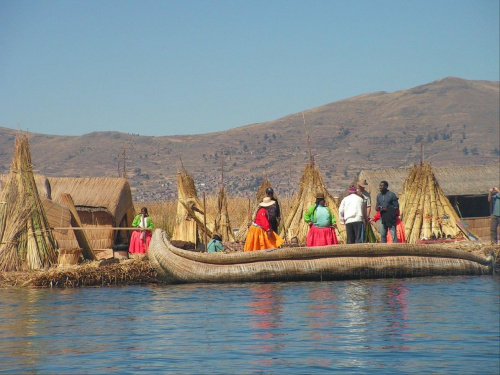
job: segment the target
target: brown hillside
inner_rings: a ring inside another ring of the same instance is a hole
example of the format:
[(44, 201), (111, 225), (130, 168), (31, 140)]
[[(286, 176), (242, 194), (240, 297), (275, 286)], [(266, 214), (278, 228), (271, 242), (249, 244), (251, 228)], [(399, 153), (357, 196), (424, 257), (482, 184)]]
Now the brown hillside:
[[(325, 183), (331, 191), (342, 190), (356, 177), (360, 170), (409, 166), (420, 159), (420, 141), (424, 143), (424, 158), (434, 166), (471, 165), (499, 163), (499, 82), (473, 81), (456, 78), (446, 78), (425, 85), (392, 93), (381, 92), (361, 95), (290, 115), (274, 121), (249, 125), (216, 133), (186, 136), (149, 137), (115, 132), (102, 132), (70, 137), (35, 134), (30, 134), (32, 158), (36, 172), (51, 176), (118, 176), (118, 162), (123, 169), (121, 161), (124, 146), (126, 150), (126, 169), (136, 200), (156, 200), (176, 196), (176, 173), (182, 159), (184, 166), (196, 182), (198, 191), (213, 194), (219, 189), (222, 155), (224, 154), (224, 182), (228, 195), (244, 195), (252, 198), (262, 178), (266, 173), (279, 195), (295, 193), (302, 172), (309, 159), (306, 134), (310, 137), (312, 151)], [(0, 128), (0, 174), (8, 172), (12, 155), (16, 130)]]

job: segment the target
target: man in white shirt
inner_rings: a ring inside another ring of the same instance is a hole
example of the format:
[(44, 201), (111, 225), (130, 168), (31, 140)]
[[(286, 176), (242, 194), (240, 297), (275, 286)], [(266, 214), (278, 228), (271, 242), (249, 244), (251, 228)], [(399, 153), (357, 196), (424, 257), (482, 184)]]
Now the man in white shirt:
[(362, 243), (361, 234), (365, 217), (365, 211), (363, 208), (364, 200), (357, 193), (356, 186), (351, 186), (349, 189), (349, 195), (344, 198), (341, 203), (339, 209), (340, 221), (346, 225), (347, 244), (357, 243)]

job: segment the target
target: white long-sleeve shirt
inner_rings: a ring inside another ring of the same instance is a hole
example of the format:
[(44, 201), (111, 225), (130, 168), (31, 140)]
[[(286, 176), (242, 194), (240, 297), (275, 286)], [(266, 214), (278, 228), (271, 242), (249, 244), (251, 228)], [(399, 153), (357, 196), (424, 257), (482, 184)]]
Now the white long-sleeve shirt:
[(350, 223), (363, 221), (363, 207), (362, 209), (363, 202), (363, 198), (354, 193), (345, 197), (341, 202), (339, 209), (339, 214), (341, 218), (344, 222), (346, 224)]

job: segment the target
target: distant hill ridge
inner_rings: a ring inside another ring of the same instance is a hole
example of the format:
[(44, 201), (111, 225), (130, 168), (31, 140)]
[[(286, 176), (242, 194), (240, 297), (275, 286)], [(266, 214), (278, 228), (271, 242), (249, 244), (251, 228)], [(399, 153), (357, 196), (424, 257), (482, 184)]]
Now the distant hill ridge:
[[(283, 117), (278, 120), (249, 125), (215, 133), (198, 135), (153, 137), (113, 132), (96, 132), (79, 136), (57, 136), (31, 133), (30, 140), (32, 159), (36, 172), (50, 176), (96, 177), (101, 176), (115, 177), (123, 172), (123, 152), (125, 148), (126, 172), (132, 186), (134, 199), (138, 201), (158, 200), (176, 197), (176, 174), (182, 163), (197, 184), (198, 192), (204, 191), (213, 195), (220, 186), (222, 162), (224, 158), (224, 182), (229, 195), (243, 195), (253, 198), (263, 176), (267, 176), (279, 194), (292, 194), (297, 190), (299, 179), (309, 159), (307, 136), (310, 138), (312, 154), (330, 191), (343, 190), (364, 169), (404, 167), (420, 161), (422, 142), (424, 159), (436, 166), (499, 164), (499, 82), (467, 80), (453, 77), (449, 77), (420, 86), (391, 93), (382, 92), (368, 93)], [(16, 130), (0, 127), (0, 173), (8, 173), (13, 153)]]

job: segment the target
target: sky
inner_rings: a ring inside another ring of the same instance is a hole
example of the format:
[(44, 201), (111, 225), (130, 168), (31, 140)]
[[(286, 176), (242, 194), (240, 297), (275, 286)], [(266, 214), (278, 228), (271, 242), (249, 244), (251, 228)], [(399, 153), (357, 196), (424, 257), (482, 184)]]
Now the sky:
[(499, 0), (493, 0), (297, 0), (44, 0), (0, 0), (0, 127), (53, 135), (81, 135), (98, 131), (112, 131), (151, 136), (204, 134), (272, 120), (361, 94), (380, 91), (392, 92), (407, 89), (450, 76), (474, 80), (499, 81)]

